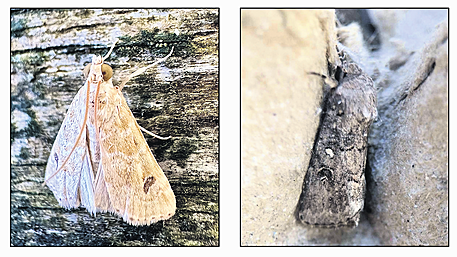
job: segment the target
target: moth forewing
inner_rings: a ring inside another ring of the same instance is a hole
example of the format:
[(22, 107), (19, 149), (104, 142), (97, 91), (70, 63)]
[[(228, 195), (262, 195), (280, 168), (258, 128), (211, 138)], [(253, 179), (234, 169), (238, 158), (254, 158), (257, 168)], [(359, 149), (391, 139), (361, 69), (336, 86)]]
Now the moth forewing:
[[(176, 212), (176, 200), (170, 185), (162, 170), (157, 163), (142, 134), (139, 127), (122, 94), (121, 89), (130, 78), (145, 72), (145, 67), (134, 73), (118, 87), (114, 87), (112, 83), (112, 69), (102, 62), (109, 56), (114, 46), (105, 57), (94, 56), (91, 64), (87, 65), (83, 71), (87, 81), (75, 97), (62, 124), (52, 148), (46, 169), (45, 182), (53, 192), (60, 205), (66, 208), (75, 208), (82, 204), (91, 213), (108, 211), (118, 214), (127, 222), (134, 225), (146, 225), (169, 218)], [(172, 54), (171, 53), (147, 68), (166, 60)]]
[[(48, 161), (45, 174), (45, 179), (48, 186), (54, 194), (60, 205), (68, 209), (78, 207), (81, 201), (90, 213), (95, 213), (95, 209), (91, 194), (93, 196), (92, 182), (94, 174), (92, 167), (91, 154), (86, 144), (87, 140), (86, 126), (83, 126), (85, 113), (86, 99), (88, 83), (86, 83), (79, 91), (73, 100), (68, 110), (65, 118), (59, 131), (51, 151)], [(78, 134), (83, 130), (80, 140), (77, 143)], [(92, 124), (86, 124), (88, 127)], [(92, 155), (92, 159), (96, 158)], [(62, 171), (58, 172), (59, 168)]]
[(175, 213), (176, 207), (175, 197), (167, 179), (148, 146), (141, 131), (120, 90), (107, 83), (100, 87), (100, 106), (97, 118), (100, 125), (100, 145), (103, 150), (101, 160), (104, 171), (104, 179), (111, 203), (111, 211), (124, 218), (126, 222), (136, 225), (148, 224), (171, 217)]

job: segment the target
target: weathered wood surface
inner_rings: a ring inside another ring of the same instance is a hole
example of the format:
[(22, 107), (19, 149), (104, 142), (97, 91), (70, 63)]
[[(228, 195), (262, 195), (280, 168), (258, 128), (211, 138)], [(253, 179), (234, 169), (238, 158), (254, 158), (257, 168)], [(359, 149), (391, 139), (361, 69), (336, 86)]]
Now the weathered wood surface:
[[(219, 244), (219, 119), (218, 115), (219, 61), (219, 9), (139, 10), (135, 9), (125, 10), (116, 9), (98, 10), (81, 9), (61, 10), (32, 9), (28, 10), (11, 10), (11, 240), (10, 244), (15, 246), (36, 245), (193, 245), (215, 246)], [(171, 219), (148, 226), (135, 227), (129, 225), (113, 214), (99, 214), (92, 216), (84, 209), (68, 210), (62, 209), (47, 186), (42, 186), (46, 164), (53, 142), (73, 98), (84, 82), (82, 70), (94, 54), (105, 55), (116, 38), (120, 39), (107, 62), (114, 69), (113, 84), (118, 85), (122, 77), (166, 55), (174, 45), (173, 55), (164, 63), (129, 82), (123, 92), (132, 111), (140, 125), (157, 134), (174, 138), (164, 141), (146, 136), (147, 141), (155, 156), (168, 178), (175, 193), (177, 201), (177, 212)]]

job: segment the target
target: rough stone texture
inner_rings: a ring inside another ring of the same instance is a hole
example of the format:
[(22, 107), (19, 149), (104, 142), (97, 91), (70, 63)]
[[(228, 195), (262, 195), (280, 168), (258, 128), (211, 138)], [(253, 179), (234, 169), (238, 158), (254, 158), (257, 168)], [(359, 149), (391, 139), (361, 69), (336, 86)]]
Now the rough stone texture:
[[(368, 217), (380, 239), (382, 244), (401, 245), (448, 245), (449, 214), (448, 203), (448, 118), (448, 28), (446, 11), (400, 11), (395, 13), (376, 11), (374, 16), (379, 20), (391, 23), (380, 26), (384, 44), (379, 55), (387, 57), (380, 65), (391, 63), (405, 63), (382, 73), (378, 80), (379, 88), (379, 120), (374, 124), (370, 139), (371, 148), (369, 153), (368, 190), (370, 194), (367, 200)], [(415, 31), (407, 25), (416, 27), (420, 36), (412, 35), (405, 35), (406, 31)], [(391, 15), (397, 16), (396, 23), (388, 20)], [(385, 27), (392, 33), (384, 32)]]
[[(219, 181), (218, 160), (219, 144), (218, 89), (219, 9), (204, 9), (194, 10), (120, 9), (94, 10), (90, 9), (52, 10), (11, 10), (11, 240), (10, 245), (219, 245)], [(42, 186), (47, 159), (56, 135), (71, 101), (84, 82), (83, 67), (90, 61), (93, 54), (105, 54), (116, 38), (120, 39), (107, 61), (114, 70), (113, 83), (117, 86), (123, 77), (165, 55), (174, 47), (173, 55), (163, 64), (130, 81), (123, 90), (129, 106), (140, 125), (159, 135), (174, 137), (166, 141), (159, 140), (146, 135), (146, 140), (169, 180), (177, 199), (177, 213), (170, 219), (150, 226), (138, 227), (131, 226), (112, 214), (98, 214), (95, 218), (82, 208), (68, 211), (58, 206), (57, 200), (46, 186)]]
[(340, 39), (355, 60), (373, 79), (379, 91), (378, 98), (379, 119), (373, 124), (369, 140), (369, 154), (368, 163), (371, 168), (367, 170), (368, 195), (359, 225), (353, 229), (319, 229), (302, 226), (294, 218), (295, 207), (301, 191), (300, 185), (308, 164), (318, 122), (322, 92), (322, 79), (307, 76), (305, 72), (310, 71), (326, 74), (326, 50), (337, 41), (330, 36), (334, 27), (332, 11), (302, 10), (242, 10), (242, 226), (241, 245), (448, 245), (448, 65), (447, 12), (440, 10), (380, 10), (368, 12), (379, 34), (380, 47), (371, 48), (367, 46), (359, 26), (353, 23), (338, 29)]

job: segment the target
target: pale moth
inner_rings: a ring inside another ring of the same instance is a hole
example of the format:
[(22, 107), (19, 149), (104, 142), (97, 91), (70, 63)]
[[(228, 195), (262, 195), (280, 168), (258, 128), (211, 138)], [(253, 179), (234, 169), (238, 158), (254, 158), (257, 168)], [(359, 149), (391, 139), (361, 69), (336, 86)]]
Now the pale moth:
[(121, 91), (129, 79), (164, 61), (172, 54), (173, 50), (165, 57), (146, 67), (139, 69), (128, 77), (118, 86), (113, 86), (112, 79), (113, 72), (110, 66), (104, 63), (114, 48), (116, 41), (105, 57), (94, 56), (91, 63), (84, 70), (87, 80), (73, 100), (57, 135), (48, 160), (45, 176), (45, 182), (52, 191), (61, 206), (68, 209), (76, 208), (81, 205), (94, 215), (98, 212), (110, 212), (122, 217), (125, 222), (134, 225), (146, 225), (167, 219), (174, 215), (176, 208), (176, 202), (174, 194), (166, 177), (156, 161), (143, 136), (140, 129), (144, 131), (137, 123)]

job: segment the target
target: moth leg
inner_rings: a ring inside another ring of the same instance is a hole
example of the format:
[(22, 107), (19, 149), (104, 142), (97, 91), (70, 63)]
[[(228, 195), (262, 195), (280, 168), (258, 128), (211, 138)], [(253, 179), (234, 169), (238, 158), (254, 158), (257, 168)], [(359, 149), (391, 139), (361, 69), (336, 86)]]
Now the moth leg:
[(139, 125), (138, 126), (140, 129), (141, 130), (147, 134), (148, 134), (159, 139), (163, 140), (167, 140), (171, 138), (171, 136), (167, 137), (162, 137), (155, 134), (147, 130)]
[(139, 69), (124, 79), (118, 88), (119, 91), (121, 91), (127, 82), (132, 78), (141, 74), (147, 70), (148, 69), (157, 65), (162, 62), (166, 61), (171, 55), (173, 53), (174, 47), (173, 45), (172, 49), (168, 55), (163, 58), (159, 59), (155, 62), (152, 64), (145, 67)]
[[(99, 81), (97, 85), (97, 86), (94, 99), (95, 99), (94, 108), (94, 123), (96, 140), (99, 142), (101, 142), (100, 133), (97, 120), (98, 120), (97, 118), (98, 114), (97, 113), (99, 101), (99, 96), (101, 81)], [(100, 155), (105, 154), (104, 149), (100, 144)], [(101, 161), (101, 158), (100, 159)]]

